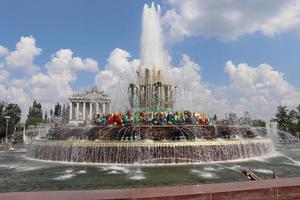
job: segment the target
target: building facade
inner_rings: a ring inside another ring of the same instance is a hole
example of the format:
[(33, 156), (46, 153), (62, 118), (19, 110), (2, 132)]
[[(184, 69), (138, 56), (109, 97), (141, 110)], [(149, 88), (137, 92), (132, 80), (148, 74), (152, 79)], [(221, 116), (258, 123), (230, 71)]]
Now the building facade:
[(77, 125), (91, 123), (95, 118), (97, 114), (101, 114), (110, 113), (111, 111), (111, 100), (110, 96), (106, 95), (103, 91), (99, 91), (96, 86), (91, 89), (92, 90), (88, 90), (81, 93), (73, 94), (69, 99), (69, 105), (70, 109), (69, 114), (69, 124), (73, 125)]

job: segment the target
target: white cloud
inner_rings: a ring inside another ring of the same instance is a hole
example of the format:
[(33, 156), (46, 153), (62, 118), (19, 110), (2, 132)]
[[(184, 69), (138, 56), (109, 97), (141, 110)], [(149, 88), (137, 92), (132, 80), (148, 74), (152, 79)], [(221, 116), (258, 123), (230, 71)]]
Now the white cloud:
[[(94, 72), (98, 71), (98, 63), (94, 60), (90, 58), (73, 57), (73, 52), (69, 49), (62, 49), (56, 52), (52, 57), (50, 61), (46, 63), (46, 65), (41, 67), (46, 68), (46, 72), (42, 72), (33, 61), (35, 57), (40, 54), (41, 50), (35, 46), (35, 39), (31, 36), (29, 37), (21, 37), (20, 41), (16, 44), (16, 51), (9, 52), (5, 47), (0, 46), (0, 54), (3, 58), (3, 61), (0, 60), (0, 99), (6, 101), (18, 103), (22, 110), (22, 120), (25, 120), (28, 111), (28, 107), (31, 105), (33, 100), (41, 102), (43, 106), (45, 105), (47, 109), (51, 108), (56, 102), (67, 102), (68, 97), (74, 92), (70, 84), (75, 80), (79, 71), (85, 71)], [(20, 71), (20, 70), (30, 72), (31, 76), (24, 75), (20, 77), (16, 78), (13, 73)]]
[[(178, 87), (175, 106), (177, 110), (192, 110), (202, 112), (217, 113), (221, 113), (223, 114), (228, 111), (224, 99), (216, 100), (211, 91), (205, 84), (201, 82), (200, 66), (192, 61), (187, 55), (183, 55), (179, 67), (167, 68), (164, 77), (166, 81), (175, 85)], [(130, 60), (131, 56), (127, 51), (120, 49), (114, 49), (107, 60), (106, 68), (98, 73), (95, 78), (95, 82), (97, 86), (111, 96), (112, 100), (112, 105), (113, 111), (124, 111), (129, 108), (128, 101), (128, 85), (137, 81), (136, 71), (140, 68), (140, 60), (134, 59)]]
[(17, 87), (13, 86), (5, 85), (0, 83), (0, 97), (1, 101), (6, 101), (12, 103), (16, 103), (21, 107), (22, 113), (22, 120), (25, 120), (25, 118), (27, 114), (29, 105), (32, 103), (31, 98), (24, 88)]
[[(286, 105), (293, 107), (299, 104), (300, 100), (300, 92), (284, 79), (284, 75), (276, 70), (271, 66), (267, 64), (262, 64), (257, 67), (252, 67), (245, 63), (235, 65), (232, 61), (228, 61), (225, 66), (225, 71), (229, 76), (230, 84), (222, 86), (209, 85), (201, 80), (201, 69), (199, 65), (191, 60), (187, 55), (183, 55), (178, 67), (168, 67), (164, 77), (167, 82), (177, 86), (177, 92), (175, 108), (180, 111), (185, 110), (190, 110), (212, 114), (217, 113), (219, 116), (229, 112), (236, 112), (242, 115), (246, 110), (255, 116), (267, 118), (273, 115), (278, 105)], [(130, 60), (130, 55), (127, 51), (120, 49), (114, 49), (107, 60), (106, 68), (98, 73), (95, 78), (96, 85), (102, 90), (111, 95), (113, 104), (113, 110), (118, 111), (125, 111), (128, 107), (128, 84), (136, 81), (136, 71), (140, 65), (140, 61), (135, 59)]]
[(282, 32), (295, 30), (299, 32), (300, 24), (300, 0), (274, 0), (270, 1), (262, 0), (243, 1), (237, 0), (221, 0), (217, 1), (205, 0), (187, 0), (183, 1), (179, 0), (169, 0), (168, 2), (171, 8), (167, 10), (162, 19), (164, 25), (168, 36), (173, 41), (181, 40), (186, 37), (199, 35), (206, 36), (211, 36), (220, 38), (224, 40), (233, 40), (242, 35), (256, 32), (260, 32), (268, 36), (272, 36)]
[(95, 83), (98, 88), (102, 90), (108, 94), (112, 97), (112, 109), (116, 111), (125, 111), (128, 107), (128, 96), (127, 92), (128, 90), (128, 86), (130, 82), (134, 82), (136, 78), (136, 72), (140, 65), (140, 60), (136, 59), (130, 60), (131, 56), (127, 51), (117, 48), (111, 52), (111, 54), (107, 60), (107, 64), (104, 70), (100, 71), (95, 78)]
[(0, 45), (0, 58), (2, 56), (6, 56), (8, 53), (8, 49), (7, 49), (3, 46)]
[(21, 37), (19, 42), (16, 45), (16, 50), (9, 52), (8, 51), (4, 49), (5, 56), (6, 54), (5, 60), (3, 64), (7, 69), (14, 70), (21, 70), (31, 74), (35, 73), (38, 69), (36, 65), (34, 64), (34, 60), (36, 56), (40, 55), (41, 49), (37, 47), (36, 48), (35, 39), (31, 36), (29, 37)]
[(90, 58), (81, 59), (80, 57), (73, 57), (73, 52), (69, 49), (62, 49), (58, 51), (52, 56), (51, 62), (50, 60), (45, 66), (48, 69), (50, 73), (59, 73), (62, 71), (76, 72), (82, 70), (94, 72), (98, 72), (98, 63), (94, 60)]
[[(225, 66), (225, 72), (229, 75), (230, 84), (222, 86), (212, 86), (202, 81), (201, 76), (201, 69), (199, 65), (191, 60), (187, 55), (183, 55), (178, 67), (166, 67), (166, 72), (164, 78), (170, 83), (177, 85), (178, 89), (177, 94), (176, 109), (181, 110), (189, 109), (198, 112), (216, 113), (221, 114), (232, 111), (240, 113), (248, 111), (259, 117), (268, 117), (272, 115), (278, 105), (282, 104), (292, 107), (300, 103), (300, 92), (287, 81), (284, 79), (284, 75), (276, 70), (271, 66), (267, 64), (262, 64), (256, 67), (252, 67), (246, 63), (236, 65), (232, 61), (228, 61)], [(0, 99), (6, 101), (15, 102), (19, 104), (23, 111), (23, 121), (25, 118), (30, 104), (35, 99), (43, 103), (48, 109), (56, 102), (66, 102), (68, 97), (74, 92), (70, 84), (76, 80), (76, 76), (80, 70), (94, 72), (98, 70), (98, 63), (94, 60), (90, 58), (86, 58), (74, 57), (72, 51), (68, 49), (64, 49), (56, 52), (45, 66), (46, 72), (41, 71), (30, 76), (26, 76), (16, 79), (14, 76), (14, 70), (6, 65), (6, 58), (11, 56), (11, 52), (5, 53), (3, 57), (4, 68), (0, 68)], [(137, 80), (136, 72), (139, 68), (141, 64), (140, 59), (132, 59), (130, 53), (124, 50), (116, 48), (112, 51), (107, 60), (107, 64), (103, 70), (99, 71), (95, 77), (95, 83), (99, 89), (103, 90), (112, 97), (113, 106), (114, 110), (121, 111), (128, 109), (128, 84)], [(31, 41), (35, 41), (33, 37), (29, 37)], [(16, 51), (24, 48), (18, 47)], [(33, 61), (31, 65), (36, 66)], [(25, 58), (24, 63), (28, 62)]]
[(10, 73), (8, 71), (4, 69), (0, 69), (0, 83), (4, 81), (8, 80), (8, 79), (10, 75)]
[(185, 110), (189, 110), (198, 112), (214, 114), (214, 113), (223, 114), (229, 111), (224, 99), (216, 99), (210, 88), (204, 83), (201, 80), (200, 66), (191, 60), (187, 55), (183, 55), (179, 65), (179, 67), (173, 67), (170, 72), (168, 76), (171, 83), (177, 86), (177, 92), (175, 108), (180, 111)]
[(228, 61), (225, 66), (225, 71), (228, 73), (230, 81), (230, 85), (219, 89), (219, 96), (227, 98), (232, 110), (239, 113), (243, 113), (245, 110), (249, 111), (257, 116), (267, 117), (273, 114), (278, 105), (286, 105), (292, 107), (294, 107), (298, 105), (300, 101), (300, 92), (287, 81), (284, 79), (284, 75), (276, 70), (271, 66), (267, 64), (261, 64), (255, 68), (245, 63), (235, 65), (232, 61)]
[(75, 79), (70, 73), (64, 72), (63, 71), (59, 74), (44, 74), (40, 73), (35, 75), (29, 80), (30, 90), (31, 96), (35, 99), (41, 102), (45, 103), (66, 102), (67, 98), (73, 93), (73, 90), (70, 85), (71, 81), (75, 80)]

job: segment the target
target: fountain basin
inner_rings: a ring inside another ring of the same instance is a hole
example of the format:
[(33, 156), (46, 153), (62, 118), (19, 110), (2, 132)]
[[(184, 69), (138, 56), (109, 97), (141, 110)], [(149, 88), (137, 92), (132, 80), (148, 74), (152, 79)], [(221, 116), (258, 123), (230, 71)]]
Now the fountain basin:
[(110, 140), (114, 141), (127, 140), (153, 140), (157, 141), (168, 140), (179, 140), (183, 138), (189, 140), (194, 140), (198, 138), (203, 138), (209, 140), (219, 138), (219, 137), (228, 138), (236, 136), (241, 137), (247, 137), (247, 131), (249, 131), (249, 127), (239, 126), (228, 126), (196, 125), (128, 125), (120, 126), (116, 125), (102, 126), (93, 125), (95, 126), (83, 127), (73, 127), (55, 128), (51, 129), (48, 135), (48, 139), (57, 140), (84, 139), (93, 140)]
[(59, 161), (86, 163), (119, 164), (164, 164), (187, 163), (193, 163), (231, 160), (248, 158), (262, 156), (272, 152), (273, 148), (271, 140), (262, 138), (263, 139), (241, 139), (219, 140), (210, 140), (174, 141), (74, 141), (52, 140), (36, 140), (27, 145), (27, 156), (31, 158), (44, 160)]

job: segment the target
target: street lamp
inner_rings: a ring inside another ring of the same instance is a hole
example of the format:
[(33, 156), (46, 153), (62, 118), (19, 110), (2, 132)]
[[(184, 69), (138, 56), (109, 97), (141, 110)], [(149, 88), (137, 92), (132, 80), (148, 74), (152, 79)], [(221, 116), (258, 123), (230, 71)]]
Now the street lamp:
[(6, 142), (8, 142), (8, 122), (11, 117), (9, 116), (5, 116), (6, 122)]

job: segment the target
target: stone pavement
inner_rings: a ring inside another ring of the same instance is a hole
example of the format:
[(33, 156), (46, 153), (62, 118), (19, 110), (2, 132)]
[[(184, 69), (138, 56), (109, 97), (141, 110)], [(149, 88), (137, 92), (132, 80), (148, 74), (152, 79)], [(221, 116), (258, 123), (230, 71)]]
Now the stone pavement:
[(107, 199), (105, 200), (114, 199), (164, 199), (181, 200), (186, 199), (190, 200), (195, 199), (200, 200), (204, 199), (211, 200), (250, 200), (254, 199), (263, 200), (293, 200), (300, 199), (300, 177), (295, 177), (291, 178), (287, 178), (253, 181), (249, 181), (233, 182), (212, 184), (192, 185), (181, 186), (163, 187), (142, 188), (122, 189), (93, 190), (75, 191), (56, 191), (34, 192), (0, 193), (0, 200), (33, 200), (37, 199), (46, 200), (98, 200)]

